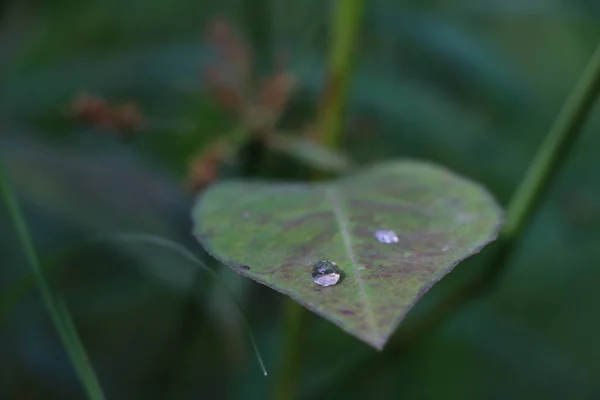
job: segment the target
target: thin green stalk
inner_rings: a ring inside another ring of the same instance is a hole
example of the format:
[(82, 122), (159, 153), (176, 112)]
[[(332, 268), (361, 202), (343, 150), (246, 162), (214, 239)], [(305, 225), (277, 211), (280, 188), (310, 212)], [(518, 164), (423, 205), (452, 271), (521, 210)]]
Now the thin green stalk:
[(0, 195), (4, 200), (15, 228), (23, 250), (33, 272), (43, 300), (53, 323), (59, 335), (61, 341), (89, 398), (101, 400), (105, 398), (95, 373), (70, 317), (64, 302), (55, 298), (52, 293), (51, 287), (45, 277), (31, 238), (28, 227), (22, 213), (17, 199), (3, 171), (0, 162)]
[(363, 13), (366, 1), (362, 0), (337, 0), (333, 20), (332, 45), (330, 55), (326, 85), (321, 102), (318, 124), (318, 130), (321, 143), (327, 147), (334, 149), (339, 147), (343, 122), (343, 113), (345, 108), (355, 61), (355, 50), (361, 26)]
[[(35, 274), (31, 272), (18, 279), (18, 281), (9, 286), (0, 296), (0, 326), (4, 323), (10, 311), (14, 309), (15, 305), (35, 286), (36, 282)], [(41, 263), (45, 272), (49, 273), (62, 266), (61, 263), (67, 255), (75, 252), (79, 249), (79, 245), (75, 244), (55, 253), (49, 258), (44, 261), (42, 259)]]
[[(530, 221), (550, 184), (566, 160), (566, 156), (579, 136), (592, 108), (600, 95), (600, 43), (557, 117), (544, 141), (537, 152), (524, 178), (516, 190), (509, 204), (506, 220), (492, 251), (488, 253), (490, 262), (484, 263), (487, 267), (479, 278), (468, 283), (462, 288), (446, 299), (436, 308), (407, 328), (403, 329), (402, 335), (386, 350), (386, 354), (395, 358), (453, 311), (470, 300), (475, 296), (484, 294), (497, 279), (507, 264)], [(364, 371), (371, 371), (381, 365), (381, 359), (375, 356), (355, 368), (347, 371), (344, 379), (360, 378)]]
[(509, 204), (505, 222), (500, 232), (497, 242), (493, 244), (492, 251), (488, 253), (489, 261), (485, 270), (478, 278), (468, 283), (427, 316), (418, 322), (403, 339), (404, 343), (418, 337), (452, 311), (468, 301), (475, 296), (484, 294), (497, 281), (507, 264), (507, 260), (513, 255), (518, 243), (552, 181), (564, 163), (567, 155), (578, 138), (594, 104), (600, 92), (600, 43), (588, 64), (562, 108), (545, 139), (539, 148), (524, 178), (517, 188)]
[(599, 45), (582, 75), (558, 115), (545, 140), (540, 147), (525, 177), (515, 193), (509, 205), (506, 220), (502, 230), (502, 237), (511, 237), (518, 236), (522, 231), (542, 197), (549, 183), (563, 163), (568, 152), (576, 141), (600, 91), (600, 45)]
[(270, 68), (273, 61), (272, 24), (272, 7), (270, 0), (245, 0), (243, 3), (244, 16), (247, 28), (250, 38), (250, 43), (254, 49), (254, 53), (256, 56), (255, 62), (256, 72), (259, 74), (263, 73)]
[[(344, 112), (354, 65), (355, 49), (361, 25), (365, 4), (365, 0), (337, 0), (333, 15), (333, 24), (332, 39), (327, 80), (320, 107), (321, 112), (317, 121), (319, 141), (325, 147), (333, 150), (340, 148)], [(274, 397), (279, 400), (296, 398), (302, 362), (301, 356), (306, 330), (306, 311), (292, 299), (286, 299), (284, 315), (284, 338), (283, 349), (280, 362), (279, 376), (275, 386)], [(318, 179), (323, 175), (317, 172), (313, 178)]]
[[(245, 315), (242, 306), (231, 289), (224, 283), (216, 272), (207, 266), (191, 251), (184, 246), (167, 239), (154, 235), (139, 233), (127, 233), (123, 234), (116, 234), (98, 237), (97, 241), (111, 241), (129, 243), (150, 244), (162, 247), (173, 251), (196, 265), (214, 279), (217, 284), (221, 286), (230, 297), (236, 307), (248, 335), (248, 338), (255, 354), (261, 370), (264, 376), (268, 375), (266, 368), (254, 336), (251, 329), (250, 324)], [(200, 276), (197, 273), (196, 277), (192, 283), (191, 287), (197, 287)], [(195, 304), (195, 296), (188, 296), (188, 298), (194, 298)]]
[(296, 398), (297, 386), (297, 382), (301, 371), (302, 357), (302, 349), (304, 342), (303, 328), (305, 328), (305, 320), (307, 316), (303, 307), (291, 299), (286, 299), (284, 303), (284, 330), (285, 334), (281, 359), (280, 371), (275, 388), (274, 398), (278, 400), (284, 400)]

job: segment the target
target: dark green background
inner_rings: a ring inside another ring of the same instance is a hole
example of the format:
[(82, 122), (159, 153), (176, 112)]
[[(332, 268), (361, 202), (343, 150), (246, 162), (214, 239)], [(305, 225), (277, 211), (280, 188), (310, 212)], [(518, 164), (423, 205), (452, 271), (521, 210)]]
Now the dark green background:
[[(65, 296), (108, 399), (258, 399), (267, 397), (277, 376), (281, 346), (282, 296), (208, 260), (192, 237), (189, 213), (193, 198), (183, 184), (188, 159), (236, 124), (218, 109), (203, 89), (200, 69), (211, 57), (200, 39), (209, 19), (218, 14), (235, 23), (258, 52), (259, 75), (269, 74), (271, 56), (278, 50), (287, 51), (300, 85), (281, 123), (282, 128), (297, 129), (313, 117), (326, 57), (331, 2), (311, 0), (192, 0), (160, 0), (10, 1), (0, 4), (0, 154), (25, 209), (37, 247), (56, 289)], [(484, 184), (505, 205), (564, 100), (600, 38), (600, 3), (594, 0), (509, 0), (412, 1), (370, 0), (368, 4), (344, 138), (344, 150), (360, 163), (406, 156), (434, 160)], [(494, 291), (462, 307), (408, 347), (379, 354), (327, 322), (313, 316), (304, 350), (305, 363), (297, 397), (305, 399), (389, 398), (420, 399), (592, 399), (600, 397), (600, 295), (598, 290), (600, 250), (600, 115), (597, 109)], [(0, 327), (0, 399), (77, 399), (85, 397), (35, 289), (17, 302), (9, 303), (4, 295), (29, 272), (5, 209), (0, 207), (0, 291), (3, 316)], [(81, 245), (81, 240), (97, 233), (140, 232), (162, 235), (195, 250), (228, 282), (243, 306), (271, 374), (268, 378), (262, 377), (232, 302), (213, 280), (173, 253), (150, 246)], [(72, 98), (84, 89), (116, 102), (134, 99), (152, 122), (153, 127), (128, 144), (70, 120), (66, 113)], [(434, 289), (408, 318), (415, 320), (484, 263), (477, 256), (462, 265)], [(293, 159), (266, 154), (264, 176), (298, 179), (303, 175)], [(402, 327), (392, 341), (402, 341)]]

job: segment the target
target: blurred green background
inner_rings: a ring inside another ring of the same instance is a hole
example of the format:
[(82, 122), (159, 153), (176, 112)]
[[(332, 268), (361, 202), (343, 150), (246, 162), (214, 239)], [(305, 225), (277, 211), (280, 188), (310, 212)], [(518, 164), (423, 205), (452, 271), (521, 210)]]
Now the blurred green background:
[[(190, 207), (195, 196), (186, 185), (190, 160), (230, 132), (240, 122), (217, 106), (203, 79), (202, 70), (214, 57), (202, 37), (210, 20), (219, 15), (237, 28), (254, 50), (258, 80), (271, 74), (277, 54), (283, 51), (298, 85), (278, 126), (285, 131), (299, 130), (313, 121), (326, 65), (332, 2), (311, 0), (92, 0), (70, 1), (10, 0), (0, 3), (0, 157), (22, 203), (37, 248), (55, 289), (64, 296), (108, 399), (263, 399), (271, 395), (282, 350), (282, 296), (211, 261), (191, 235)], [(361, 164), (398, 157), (427, 158), (484, 184), (504, 206), (600, 38), (600, 3), (596, 0), (368, 0), (344, 134), (344, 153)], [(457, 310), (407, 347), (393, 347), (403, 336), (402, 326), (389, 345), (392, 350), (379, 353), (312, 314), (297, 397), (303, 399), (565, 399), (596, 399), (600, 397), (600, 291), (600, 178), (600, 113), (598, 107), (495, 290)], [(25, 284), (30, 271), (5, 208), (0, 206), (0, 399), (81, 399), (85, 396), (35, 288)], [(114, 103), (134, 101), (148, 125), (129, 141), (75, 120), (68, 112), (74, 98), (84, 90)], [(232, 299), (211, 277), (175, 253), (156, 246), (108, 242), (82, 243), (88, 237), (138, 231), (167, 238), (190, 248), (221, 276), (242, 304), (271, 375), (263, 378)], [(482, 265), (478, 255), (460, 266), (427, 295), (407, 319), (415, 320)], [(261, 154), (259, 175), (272, 178), (303, 179), (306, 172), (294, 158), (267, 150)], [(243, 162), (227, 162), (221, 170), (221, 178), (248, 174)], [(242, 155), (255, 150), (252, 146), (243, 145)]]

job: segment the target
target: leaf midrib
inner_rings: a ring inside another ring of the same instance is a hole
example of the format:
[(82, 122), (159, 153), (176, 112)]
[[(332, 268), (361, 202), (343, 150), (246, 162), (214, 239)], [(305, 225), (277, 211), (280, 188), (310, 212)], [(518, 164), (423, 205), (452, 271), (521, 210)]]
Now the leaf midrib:
[(349, 219), (345, 217), (346, 213), (342, 202), (339, 189), (335, 186), (326, 188), (326, 199), (330, 202), (334, 215), (342, 236), (342, 241), (348, 257), (350, 259), (358, 284), (360, 295), (364, 302), (367, 315), (368, 324), (370, 327), (370, 336), (372, 341), (377, 342), (378, 332), (372, 307), (366, 292), (364, 285), (356, 259), (352, 244), (352, 239), (347, 222)]

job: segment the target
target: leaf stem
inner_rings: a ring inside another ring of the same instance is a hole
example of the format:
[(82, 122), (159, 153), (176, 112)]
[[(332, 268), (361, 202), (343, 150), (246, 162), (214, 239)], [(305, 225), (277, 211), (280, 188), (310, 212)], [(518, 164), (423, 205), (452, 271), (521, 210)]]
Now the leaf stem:
[(50, 285), (45, 277), (40, 263), (27, 225), (22, 213), (17, 199), (4, 173), (0, 161), (0, 195), (4, 200), (26, 257), (31, 268), (48, 312), (64, 347), (85, 391), (90, 399), (100, 400), (105, 398), (95, 373), (83, 346), (64, 302), (53, 295)]
[[(343, 123), (343, 115), (349, 89), (354, 63), (355, 49), (366, 0), (336, 0), (333, 16), (333, 23), (332, 40), (326, 86), (321, 100), (320, 113), (317, 123), (318, 129), (318, 141), (328, 149), (338, 149), (341, 144), (341, 134)], [(296, 398), (297, 384), (301, 370), (301, 348), (305, 337), (306, 327), (306, 311), (292, 299), (285, 299), (285, 306), (284, 342), (282, 356), (280, 363), (280, 374), (275, 386), (274, 397), (279, 400)], [(318, 179), (322, 174), (315, 174), (313, 178)]]
[(295, 398), (297, 390), (297, 383), (301, 370), (302, 353), (301, 349), (304, 341), (303, 328), (305, 324), (306, 313), (302, 306), (290, 299), (286, 299), (284, 303), (284, 334), (283, 352), (281, 360), (281, 371), (277, 380), (275, 388), (274, 397), (277, 400), (286, 400)]

